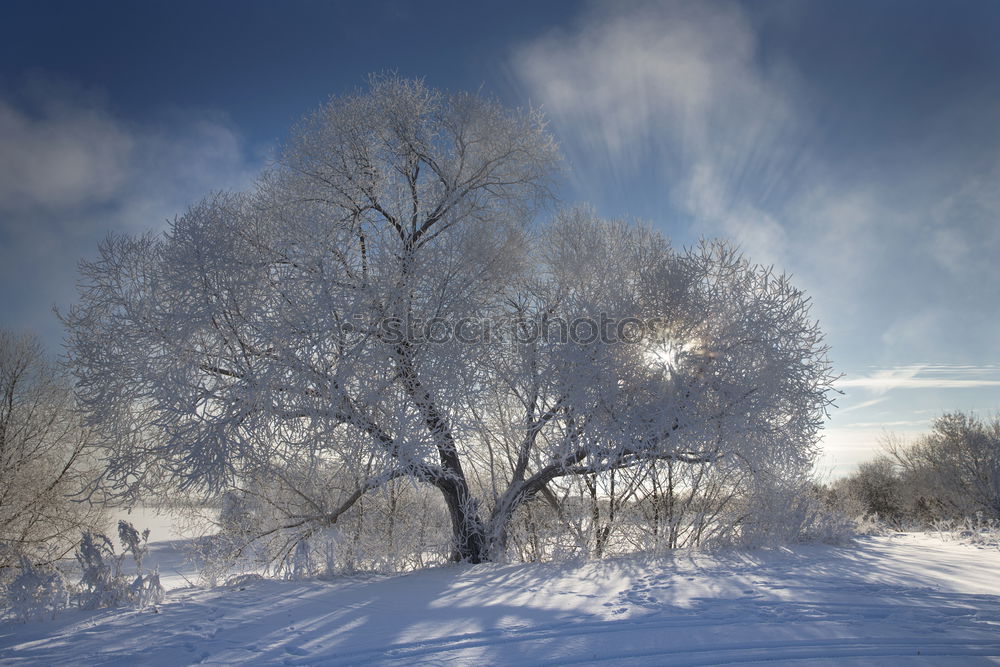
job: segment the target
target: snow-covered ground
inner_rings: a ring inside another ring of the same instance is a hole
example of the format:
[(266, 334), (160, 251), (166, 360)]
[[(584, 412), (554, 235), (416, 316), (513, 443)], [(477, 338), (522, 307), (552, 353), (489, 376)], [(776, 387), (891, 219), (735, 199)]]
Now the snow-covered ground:
[[(721, 555), (686, 554), (662, 558), (637, 557), (600, 562), (445, 567), (406, 575), (302, 582), (257, 581), (211, 590), (178, 587), (155, 612), (119, 609), (96, 612), (66, 612), (52, 622), (0, 624), (0, 662), (48, 664), (177, 664), (270, 663), (352, 665), (371, 664), (525, 664), (688, 665), (733, 664), (775, 660), (815, 664), (990, 664), (1000, 662), (1000, 551), (941, 541), (934, 536), (910, 534), (862, 539), (853, 547), (806, 546)], [(177, 559), (176, 542), (157, 544), (162, 566)]]

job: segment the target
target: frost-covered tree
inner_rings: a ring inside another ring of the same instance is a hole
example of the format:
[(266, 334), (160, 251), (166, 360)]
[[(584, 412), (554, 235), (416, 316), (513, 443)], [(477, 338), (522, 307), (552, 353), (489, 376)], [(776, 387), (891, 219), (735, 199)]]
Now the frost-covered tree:
[(82, 491), (93, 472), (84, 454), (92, 435), (83, 425), (75, 410), (71, 388), (53, 365), (46, 360), (42, 346), (35, 337), (0, 330), (0, 572), (16, 566), (25, 558), (37, 564), (51, 562), (68, 553), (79, 540), (81, 532), (99, 524), (102, 515), (98, 508), (72, 497)]
[(338, 471), (328, 494), (304, 494), (286, 528), (334, 525), (359, 499), (401, 477), (437, 489), (450, 517), (454, 558), (475, 562), (502, 557), (513, 513), (560, 478), (591, 475), (656, 461), (741, 466), (755, 480), (796, 475), (810, 464), (832, 380), (820, 331), (808, 315), (808, 300), (782, 276), (753, 265), (724, 243), (708, 243), (681, 253), (648, 227), (601, 220), (584, 208), (560, 214), (547, 224), (535, 220), (559, 158), (539, 113), (506, 110), (493, 100), (470, 94), (443, 94), (415, 81), (375, 78), (368, 93), (333, 99), (298, 126), (277, 164), (250, 193), (216, 195), (194, 206), (161, 236), (115, 237), (102, 244), (100, 260), (84, 265), (80, 304), (66, 315), (70, 360), (78, 379), (79, 399), (107, 432), (108, 486), (130, 495), (169, 482), (215, 492), (280, 469)]
[(902, 485), (891, 459), (886, 456), (878, 456), (872, 460), (859, 464), (858, 469), (849, 479), (848, 489), (862, 504), (865, 514), (875, 516), (900, 528), (904, 512), (902, 497)]
[(900, 486), (907, 488), (914, 514), (923, 520), (965, 518), (980, 512), (990, 519), (1000, 519), (1000, 416), (984, 419), (961, 412), (945, 413), (934, 421), (932, 431), (909, 446), (891, 438), (886, 447), (900, 469)]

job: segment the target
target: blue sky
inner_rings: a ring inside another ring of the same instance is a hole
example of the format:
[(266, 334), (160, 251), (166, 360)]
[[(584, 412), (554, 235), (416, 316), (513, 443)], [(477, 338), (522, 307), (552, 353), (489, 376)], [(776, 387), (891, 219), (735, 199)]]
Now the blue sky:
[(363, 86), (369, 73), (393, 70), (447, 89), (483, 89), (510, 104), (542, 106), (568, 157), (569, 170), (560, 194), (566, 203), (591, 202), (605, 215), (643, 217), (684, 246), (703, 236), (731, 236), (755, 260), (792, 273), (809, 294), (830, 342), (843, 394), (828, 426), (823, 468), (840, 474), (873, 452), (882, 433), (917, 434), (944, 410), (964, 409), (990, 415), (1000, 404), (1000, 2), (980, 2), (508, 2), (6, 2), (0, 10), (0, 326), (39, 331), (55, 353), (62, 335), (50, 307), (71, 303), (76, 264), (109, 232), (156, 230), (208, 191), (244, 187), (274, 152), (294, 121), (328, 97)]

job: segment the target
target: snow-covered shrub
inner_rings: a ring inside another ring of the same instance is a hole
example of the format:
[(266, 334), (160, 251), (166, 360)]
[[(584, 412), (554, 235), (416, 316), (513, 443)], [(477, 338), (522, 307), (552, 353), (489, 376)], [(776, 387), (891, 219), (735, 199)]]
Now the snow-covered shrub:
[(802, 515), (803, 520), (800, 524), (797, 542), (819, 542), (829, 544), (845, 544), (861, 533), (856, 523), (849, 518), (831, 511), (815, 498), (807, 498), (802, 501), (806, 507)]
[[(4, 587), (4, 601), (10, 613), (24, 621), (51, 615), (72, 604), (82, 609), (97, 609), (127, 604), (142, 608), (160, 603), (165, 594), (157, 572), (143, 573), (142, 561), (147, 552), (148, 529), (140, 533), (128, 521), (119, 521), (118, 531), (123, 547), (122, 554), (116, 554), (112, 540), (102, 533), (92, 532), (83, 533), (75, 553), (80, 579), (77, 585), (68, 584), (63, 574), (53, 567), (34, 564), (22, 555), (17, 573)], [(130, 554), (135, 562), (137, 573), (133, 576), (123, 573), (123, 560)]]
[(857, 534), (869, 536), (884, 536), (897, 532), (897, 529), (892, 526), (876, 514), (855, 514), (853, 521)]
[(255, 528), (262, 525), (261, 504), (259, 496), (231, 489), (222, 495), (216, 524), (217, 532), (194, 542), (191, 547), (200, 565), (200, 575), (204, 584), (208, 586), (214, 586), (232, 572), (241, 570), (237, 563), (244, 562), (257, 563), (256, 552), (253, 544)]
[(209, 586), (237, 575), (255, 572), (286, 579), (360, 571), (397, 572), (444, 562), (448, 555), (448, 520), (439, 497), (431, 490), (402, 479), (389, 481), (344, 507), (344, 499), (357, 492), (364, 477), (347, 466), (314, 462), (310, 465), (290, 465), (272, 468), (269, 473), (223, 495), (217, 522), (219, 532), (197, 543), (197, 555), (202, 565), (201, 578)]
[(34, 565), (27, 557), (22, 556), (20, 560), (19, 572), (7, 585), (5, 596), (10, 613), (19, 620), (26, 621), (55, 616), (56, 612), (67, 607), (69, 603), (69, 591), (63, 576), (54, 568)]
[(123, 549), (123, 554), (131, 554), (136, 564), (137, 569), (141, 571), (142, 565), (142, 560), (148, 552), (148, 547), (147, 543), (150, 532), (148, 528), (140, 534), (134, 526), (129, 522), (125, 520), (119, 520), (118, 527), (118, 533)]
[(544, 497), (522, 505), (512, 519), (506, 557), (511, 560), (538, 561), (583, 557), (598, 558), (639, 552), (660, 553), (681, 548), (755, 546), (814, 541), (841, 544), (857, 533), (853, 519), (826, 506), (818, 486), (787, 470), (787, 480), (776, 474), (752, 474), (737, 462), (724, 461), (693, 465), (669, 461), (652, 466), (604, 472), (594, 476), (550, 484)]
[(155, 572), (144, 575), (138, 573), (129, 588), (129, 598), (131, 603), (138, 608), (142, 609), (160, 604), (163, 600), (165, 596), (165, 590), (161, 584), (158, 572)]
[(507, 558), (524, 561), (553, 560), (580, 557), (598, 558), (638, 552), (659, 553), (673, 549), (698, 547), (720, 529), (718, 519), (733, 496), (732, 485), (735, 480), (730, 466), (711, 464), (685, 464), (669, 461), (647, 466), (616, 470), (550, 484), (543, 497), (521, 507), (513, 517)]
[(730, 510), (739, 501), (738, 492), (748, 481), (740, 468), (726, 461), (694, 465), (685, 465), (670, 461), (655, 466), (640, 487), (644, 492), (638, 496), (632, 514), (632, 531), (627, 536), (632, 551), (660, 552), (680, 548), (698, 548), (716, 538), (717, 534), (726, 532), (729, 528), (726, 522), (734, 515)]
[(791, 481), (773, 480), (770, 484), (765, 483), (754, 485), (720, 519), (721, 529), (711, 542), (712, 546), (734, 546), (754, 548), (804, 542), (820, 542), (834, 544), (844, 544), (858, 533), (854, 520), (827, 508), (818, 495), (815, 485), (807, 481)]
[(847, 479), (847, 490), (862, 507), (862, 517), (878, 517), (878, 521), (888, 525), (895, 529), (901, 529), (908, 519), (904, 498), (905, 486), (898, 473), (892, 459), (886, 456), (879, 456), (871, 460), (860, 464), (856, 472)]
[[(161, 602), (164, 596), (164, 590), (159, 580), (158, 572), (143, 574), (142, 559), (147, 552), (148, 528), (140, 535), (131, 523), (121, 520), (118, 529), (123, 548), (122, 554), (116, 554), (112, 541), (102, 533), (85, 533), (75, 556), (81, 570), (81, 579), (75, 597), (76, 605), (83, 609), (97, 609), (128, 604), (141, 608)], [(123, 561), (130, 554), (134, 560), (138, 571), (133, 578), (123, 572)]]
[(553, 560), (565, 560), (588, 557), (593, 553), (596, 530), (589, 507), (585, 507), (586, 499), (578, 494), (572, 496), (564, 488), (557, 497), (522, 504), (513, 515), (509, 527), (506, 552), (495, 559), (516, 562), (543, 562)]
[(959, 520), (937, 520), (933, 526), (934, 530), (942, 540), (951, 541), (957, 541), (962, 543), (985, 547), (1000, 548), (1000, 521), (989, 519), (979, 514)]
[(129, 583), (121, 573), (120, 561), (115, 554), (112, 542), (105, 534), (89, 532), (84, 534), (75, 555), (81, 570), (80, 588), (75, 597), (76, 604), (83, 609), (96, 609), (115, 606), (124, 603), (128, 596)]
[(941, 519), (965, 520), (978, 515), (991, 519), (1000, 520), (1000, 414), (986, 420), (971, 414), (957, 412), (945, 414), (934, 420), (932, 432), (907, 445), (890, 438), (886, 446), (900, 471), (904, 486), (918, 490), (919, 509), (925, 522)]
[(119, 558), (124, 558), (125, 554), (130, 554), (135, 562), (136, 570), (136, 575), (129, 587), (128, 601), (139, 609), (159, 604), (165, 596), (165, 591), (160, 581), (158, 571), (144, 574), (142, 562), (148, 552), (148, 538), (151, 531), (147, 528), (140, 534), (130, 522), (120, 519), (118, 526), (119, 537), (124, 551)]

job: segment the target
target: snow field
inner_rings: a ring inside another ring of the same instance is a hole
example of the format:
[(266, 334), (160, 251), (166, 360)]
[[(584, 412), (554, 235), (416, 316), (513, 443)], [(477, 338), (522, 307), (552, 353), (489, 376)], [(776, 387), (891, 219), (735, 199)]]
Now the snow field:
[[(25, 625), (6, 621), (0, 627), (0, 662), (12, 664), (299, 664), (304, 665), (503, 664), (708, 665), (780, 661), (786, 664), (1000, 664), (1000, 551), (940, 540), (930, 534), (864, 538), (850, 548), (813, 545), (731, 554), (681, 554), (578, 563), (450, 566), (403, 575), (342, 578), (330, 581), (255, 581), (214, 589), (177, 588), (155, 612), (123, 609), (64, 613), (55, 620)], [(176, 557), (176, 542), (153, 545), (165, 562)]]

